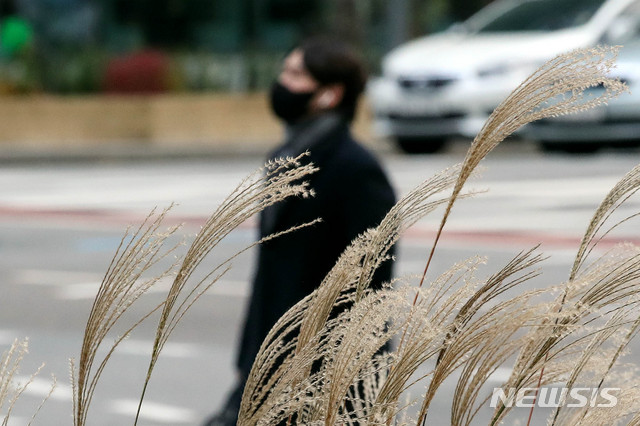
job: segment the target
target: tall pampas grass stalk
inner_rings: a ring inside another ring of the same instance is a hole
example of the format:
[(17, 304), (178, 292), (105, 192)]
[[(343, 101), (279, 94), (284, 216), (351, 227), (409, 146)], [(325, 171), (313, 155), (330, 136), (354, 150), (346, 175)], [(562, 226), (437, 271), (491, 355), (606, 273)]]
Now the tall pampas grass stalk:
[(168, 208), (156, 216), (153, 211), (134, 233), (127, 230), (102, 281), (87, 321), (79, 360), (71, 359), (70, 364), (73, 393), (73, 412), (74, 426), (81, 426), (86, 424), (89, 407), (101, 376), (110, 358), (120, 343), (126, 339), (135, 328), (156, 311), (161, 308), (163, 304), (157, 306), (127, 328), (109, 347), (105, 356), (98, 360), (98, 350), (115, 326), (120, 323), (125, 312), (150, 288), (172, 273), (176, 263), (171, 265), (158, 275), (148, 279), (143, 278), (144, 274), (178, 248), (177, 244), (166, 250), (163, 245), (167, 239), (176, 233), (179, 227), (175, 226), (167, 230), (161, 230), (161, 224), (167, 213)]
[[(6, 406), (6, 413), (1, 419), (2, 421), (1, 425), (5, 426), (9, 424), (14, 406), (19, 399), (40, 372), (44, 366), (43, 364), (23, 383), (16, 382), (16, 376), (19, 372), (20, 366), (24, 358), (28, 352), (28, 340), (26, 339), (20, 341), (16, 339), (9, 348), (0, 357), (0, 417), (4, 411)], [(48, 393), (40, 404), (36, 409), (28, 424), (31, 425), (37, 415), (45, 402), (49, 399), (56, 387), (56, 380), (54, 376)]]
[[(522, 83), (495, 109), (473, 141), (466, 155), (457, 181), (442, 219), (426, 263), (420, 285), (423, 283), (440, 237), (458, 195), (473, 171), (488, 154), (505, 139), (519, 128), (530, 122), (545, 118), (568, 114), (586, 110), (602, 104), (626, 91), (627, 87), (621, 82), (608, 76), (614, 67), (619, 47), (599, 47), (590, 49), (579, 49), (556, 57), (542, 66)], [(585, 94), (585, 89), (602, 86), (606, 89), (597, 95), (589, 96)]]
[[(254, 424), (280, 396), (274, 389), (294, 388), (302, 383), (313, 382), (317, 377), (310, 376), (312, 364), (322, 358), (323, 353), (333, 341), (325, 328), (331, 313), (336, 307), (347, 306), (364, 299), (367, 294), (366, 288), (378, 266), (388, 258), (388, 251), (398, 239), (403, 231), (425, 215), (444, 203), (447, 197), (441, 194), (451, 188), (459, 171), (459, 167), (452, 167), (420, 185), (396, 204), (377, 227), (361, 235), (347, 248), (318, 289), (291, 309), (271, 330), (262, 345), (245, 387), (245, 395), (253, 395), (253, 398), (243, 398), (239, 424)], [(385, 343), (386, 339), (377, 339), (378, 344), (374, 352)], [(291, 340), (283, 344), (281, 337), (293, 335)], [(300, 371), (304, 373), (293, 375), (291, 371)], [(359, 360), (368, 362), (367, 356)]]
[(308, 197), (314, 195), (304, 178), (317, 170), (312, 164), (302, 165), (306, 152), (297, 157), (273, 160), (243, 180), (237, 188), (231, 193), (208, 219), (192, 243), (178, 269), (163, 305), (156, 331), (150, 362), (134, 424), (137, 424), (146, 390), (161, 351), (175, 328), (193, 304), (230, 269), (230, 264), (235, 257), (252, 247), (264, 241), (313, 223), (303, 224), (275, 235), (268, 236), (221, 263), (203, 278), (191, 286), (187, 285), (195, 270), (210, 253), (232, 231), (246, 220), (267, 207), (292, 196)]
[[(640, 188), (640, 166), (636, 166), (623, 177), (610, 191), (605, 197), (595, 212), (582, 239), (571, 270), (569, 276), (569, 282), (573, 281), (577, 279), (588, 257), (596, 247), (598, 243), (612, 231), (638, 214), (632, 215), (609, 226), (609, 228), (604, 229), (612, 216), (621, 205), (635, 194)], [(634, 337), (638, 330), (638, 323), (630, 331), (624, 344), (621, 345), (610, 363), (610, 369), (618, 358), (626, 344)], [(567, 296), (567, 291), (565, 291), (560, 302), (558, 310), (562, 310), (565, 304)], [(633, 267), (628, 267), (631, 265), (623, 265), (627, 269), (619, 275), (622, 275), (628, 271), (634, 271)], [(540, 383), (544, 372), (544, 367), (540, 372)], [(548, 360), (548, 352), (545, 356), (545, 361)], [(602, 386), (601, 380), (598, 387)], [(555, 417), (557, 420), (558, 412)], [(530, 412), (533, 413), (533, 407)]]
[[(600, 47), (595, 49), (579, 50), (556, 57), (541, 67), (514, 90), (505, 101), (496, 108), (472, 143), (463, 162), (461, 170), (439, 226), (419, 283), (419, 287), (423, 286), (443, 230), (459, 194), (471, 174), (485, 157), (501, 142), (520, 127), (535, 120), (580, 111), (597, 106), (624, 92), (626, 88), (624, 84), (608, 77), (617, 56), (617, 48), (608, 48)], [(585, 95), (585, 89), (603, 85), (606, 90), (597, 96), (590, 97)], [(400, 339), (400, 347), (405, 343), (405, 335)], [(424, 422), (425, 416), (424, 409), (420, 416)]]
[[(189, 285), (194, 271), (218, 244), (234, 229), (250, 217), (264, 208), (291, 196), (307, 197), (313, 194), (304, 178), (317, 170), (312, 164), (303, 164), (306, 153), (294, 158), (273, 160), (243, 180), (206, 222), (191, 244), (184, 256), (178, 257), (160, 273), (145, 279), (145, 274), (170, 254), (174, 254), (182, 242), (164, 249), (168, 238), (175, 235), (180, 227), (175, 226), (163, 231), (161, 226), (170, 209), (166, 209), (156, 216), (153, 212), (134, 233), (127, 232), (110, 265), (93, 304), (87, 323), (79, 362), (71, 360), (73, 399), (74, 426), (86, 425), (89, 407), (100, 378), (111, 356), (122, 341), (132, 333), (134, 329), (153, 314), (159, 311), (159, 318), (147, 373), (144, 383), (134, 424), (137, 423), (149, 381), (160, 354), (168, 338), (192, 305), (222, 276), (228, 271), (231, 262), (239, 253), (223, 262), (194, 284)], [(136, 301), (155, 284), (168, 277), (174, 277), (165, 300), (132, 324), (125, 325), (126, 331), (116, 338), (103, 358), (96, 360), (98, 350), (117, 324), (122, 322), (123, 316)], [(265, 237), (269, 239), (310, 224), (302, 224), (297, 227), (279, 234)]]
[[(626, 86), (619, 81), (607, 77), (614, 66), (618, 48), (599, 48), (578, 50), (556, 57), (541, 67), (514, 90), (505, 101), (496, 108), (472, 143), (463, 163), (462, 169), (442, 219), (424, 269), (419, 285), (423, 285), (441, 235), (457, 197), (471, 173), (486, 156), (502, 141), (520, 127), (535, 120), (581, 111), (597, 106), (626, 91)], [(597, 96), (587, 97), (584, 90), (601, 85), (607, 90)]]

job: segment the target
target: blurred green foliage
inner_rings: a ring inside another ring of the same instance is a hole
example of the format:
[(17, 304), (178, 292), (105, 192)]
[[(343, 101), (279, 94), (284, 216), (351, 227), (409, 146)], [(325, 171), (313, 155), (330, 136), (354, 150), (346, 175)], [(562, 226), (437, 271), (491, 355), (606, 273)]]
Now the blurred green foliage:
[[(267, 88), (277, 72), (279, 63), (286, 52), (306, 35), (323, 32), (339, 35), (349, 40), (361, 50), (373, 73), (377, 72), (381, 57), (397, 42), (443, 29), (452, 23), (463, 19), (491, 0), (135, 0), (31, 0), (27, 2), (15, 0), (12, 8), (0, 8), (0, 93), (19, 93), (42, 92), (66, 94), (101, 92), (113, 88), (113, 78), (144, 79), (148, 70), (137, 69), (136, 52), (155, 51), (166, 57), (166, 69), (154, 72), (164, 72), (162, 91), (251, 91)], [(400, 26), (390, 26), (390, 20), (394, 17)], [(21, 9), (20, 4), (30, 4), (29, 8)], [(123, 83), (121, 92), (125, 92), (128, 84)], [(115, 67), (120, 67), (119, 74), (112, 72)]]

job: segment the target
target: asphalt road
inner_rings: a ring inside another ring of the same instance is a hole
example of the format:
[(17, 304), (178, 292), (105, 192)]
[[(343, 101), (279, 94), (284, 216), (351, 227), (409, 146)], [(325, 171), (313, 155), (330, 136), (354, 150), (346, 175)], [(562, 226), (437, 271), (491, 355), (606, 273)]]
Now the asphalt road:
[[(174, 161), (93, 162), (18, 164), (0, 166), (0, 350), (6, 349), (15, 338), (29, 337), (30, 352), (24, 361), (19, 377), (25, 378), (43, 362), (47, 363), (15, 408), (11, 425), (24, 425), (48, 390), (51, 374), (56, 375), (59, 385), (36, 419), (35, 425), (71, 425), (71, 390), (68, 379), (69, 358), (78, 358), (84, 326), (96, 291), (127, 225), (140, 223), (152, 208), (177, 203), (166, 223), (185, 223), (181, 233), (189, 240), (201, 224), (239, 180), (262, 163), (259, 157), (241, 158), (209, 158)], [(532, 148), (506, 147), (499, 149), (484, 162), (484, 173), (469, 186), (485, 192), (457, 204), (434, 262), (434, 273), (476, 253), (489, 258), (479, 275), (488, 275), (520, 251), (541, 243), (540, 250), (552, 257), (545, 262), (544, 275), (527, 286), (543, 286), (565, 280), (579, 240), (596, 206), (615, 182), (640, 161), (638, 151), (606, 152), (590, 156), (543, 155)], [(218, 407), (233, 379), (233, 356), (249, 288), (253, 259), (252, 251), (235, 260), (233, 270), (192, 308), (166, 346), (151, 381), (141, 418), (140, 425), (196, 425)], [(98, 426), (132, 424), (149, 357), (154, 325), (151, 319), (122, 344), (106, 368), (89, 414), (89, 424)], [(428, 156), (405, 156), (389, 152), (381, 156), (400, 195), (431, 175), (462, 160), (465, 150), (458, 145), (445, 153)], [(433, 214), (408, 231), (400, 245), (396, 275), (421, 273), (441, 213)], [(254, 221), (249, 221), (236, 230), (203, 267), (211, 266), (255, 240)], [(160, 302), (167, 285), (161, 284), (134, 306), (132, 318)], [(617, 230), (605, 246), (625, 240), (640, 242), (640, 228), (635, 223)], [(446, 424), (448, 411), (446, 390), (438, 399), (432, 424)], [(638, 197), (629, 201), (620, 213), (629, 214), (640, 210)]]

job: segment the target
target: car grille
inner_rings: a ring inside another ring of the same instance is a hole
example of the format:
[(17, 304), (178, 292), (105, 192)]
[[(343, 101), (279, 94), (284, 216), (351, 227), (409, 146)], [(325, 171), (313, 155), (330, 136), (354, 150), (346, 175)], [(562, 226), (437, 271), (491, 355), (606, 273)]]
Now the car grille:
[(443, 88), (450, 85), (456, 81), (456, 78), (446, 77), (426, 77), (422, 78), (410, 77), (399, 77), (397, 81), (400, 86), (404, 89), (413, 90), (415, 89), (420, 90), (430, 89), (431, 90)]
[(429, 115), (417, 113), (412, 114), (394, 113), (390, 113), (386, 116), (392, 120), (409, 122), (416, 121), (422, 121), (456, 119), (465, 117), (465, 114), (461, 112), (447, 112), (449, 113), (435, 114), (429, 114)]

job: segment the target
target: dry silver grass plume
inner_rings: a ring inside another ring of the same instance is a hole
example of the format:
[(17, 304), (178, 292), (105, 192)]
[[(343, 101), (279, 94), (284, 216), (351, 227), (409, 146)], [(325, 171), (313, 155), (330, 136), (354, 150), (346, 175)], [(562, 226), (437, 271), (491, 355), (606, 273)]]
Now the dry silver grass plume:
[[(539, 119), (582, 111), (602, 104), (626, 91), (626, 85), (618, 80), (608, 76), (614, 67), (619, 47), (597, 47), (589, 49), (579, 49), (560, 55), (543, 65), (522, 83), (495, 109), (473, 141), (462, 164), (462, 168), (447, 207), (427, 261), (421, 285), (429, 267), (442, 231), (458, 195), (466, 182), (481, 161), (501, 142), (519, 128), (528, 123)], [(606, 89), (593, 96), (585, 95), (587, 89), (600, 86)]]
[[(228, 259), (195, 283), (191, 283), (191, 278), (195, 270), (216, 246), (234, 229), (250, 217), (268, 206), (291, 196), (307, 197), (313, 195), (304, 178), (317, 169), (311, 164), (302, 164), (305, 153), (298, 157), (274, 160), (242, 181), (205, 223), (183, 257), (179, 257), (160, 273), (145, 279), (145, 274), (170, 254), (174, 253), (182, 243), (165, 248), (167, 239), (177, 233), (179, 227), (160, 230), (169, 208), (157, 215), (152, 212), (141, 226), (131, 235), (127, 232), (110, 265), (93, 304), (87, 323), (79, 361), (71, 360), (74, 426), (81, 426), (87, 424), (88, 411), (102, 372), (119, 344), (140, 324), (156, 312), (160, 312), (149, 365), (134, 424), (137, 422), (150, 378), (159, 356), (168, 338), (189, 309), (230, 267), (230, 263), (239, 253)], [(147, 291), (154, 285), (167, 277), (174, 277), (165, 300), (133, 324), (124, 325), (124, 330), (111, 345), (103, 358), (97, 359), (98, 350), (108, 336), (122, 321), (124, 313)], [(287, 232), (309, 224), (303, 224)], [(264, 237), (273, 238), (278, 235)]]
[[(243, 398), (239, 424), (254, 424), (280, 410), (278, 401), (287, 389), (297, 389), (300, 394), (310, 382), (317, 384), (318, 373), (312, 374), (312, 365), (320, 359), (331, 360), (336, 356), (327, 356), (333, 342), (332, 333), (340, 334), (334, 327), (341, 323), (329, 320), (332, 311), (337, 307), (350, 305), (354, 302), (362, 302), (367, 296), (367, 287), (375, 271), (381, 263), (388, 259), (388, 251), (398, 239), (403, 231), (422, 217), (446, 202), (447, 198), (443, 193), (454, 184), (459, 168), (454, 166), (426, 181), (400, 200), (385, 217), (377, 228), (369, 230), (354, 240), (345, 251), (317, 290), (286, 313), (272, 329), (263, 343), (245, 387), (245, 395), (250, 397)], [(298, 418), (317, 418), (319, 411), (332, 416), (339, 407), (327, 400), (328, 405), (334, 407), (333, 412), (318, 405), (312, 410), (301, 402), (296, 409)], [(388, 331), (383, 331), (368, 350), (375, 353), (389, 338)], [(330, 372), (330, 367), (326, 364), (323, 368), (325, 376), (332, 374), (332, 383), (340, 383), (339, 375)], [(355, 319), (347, 319), (349, 314), (355, 315), (355, 311), (348, 311), (342, 319), (344, 324)], [(358, 362), (365, 364), (370, 362), (371, 357), (357, 357)], [(383, 310), (378, 319), (387, 320)], [(335, 390), (329, 394), (335, 399)], [(351, 384), (353, 376), (346, 383)]]
[(175, 250), (177, 245), (165, 250), (163, 245), (166, 240), (177, 231), (178, 227), (174, 227), (166, 231), (159, 230), (168, 210), (157, 215), (151, 214), (133, 234), (126, 232), (103, 279), (87, 320), (79, 361), (70, 360), (71, 377), (73, 392), (73, 417), (75, 426), (85, 425), (89, 409), (95, 390), (103, 371), (116, 348), (133, 330), (162, 305), (157, 306), (134, 324), (126, 326), (126, 330), (112, 343), (105, 356), (97, 361), (98, 350), (111, 331), (118, 325), (125, 312), (150, 288), (172, 272), (173, 264), (160, 274), (148, 279), (142, 278), (145, 273), (164, 258)]
[[(9, 424), (14, 406), (20, 397), (34, 380), (44, 366), (43, 364), (27, 379), (25, 383), (16, 383), (16, 376), (19, 372), (20, 365), (28, 352), (28, 339), (20, 341), (16, 339), (7, 351), (0, 356), (0, 418), (2, 421), (1, 425), (5, 426)], [(53, 376), (52, 384), (48, 393), (35, 411), (28, 424), (31, 425), (36, 416), (39, 412), (43, 405), (52, 394), (56, 386), (56, 380)]]
[(264, 241), (309, 225), (313, 223), (302, 224), (274, 235), (270, 235), (253, 244), (221, 263), (196, 283), (190, 284), (190, 279), (197, 267), (226, 236), (246, 220), (267, 207), (292, 196), (306, 197), (314, 195), (304, 178), (318, 170), (311, 164), (302, 164), (303, 159), (309, 154), (304, 153), (297, 157), (273, 160), (244, 179), (207, 220), (190, 246), (177, 271), (162, 308), (153, 345), (151, 358), (136, 417), (137, 422), (146, 390), (153, 370), (161, 351), (174, 329), (193, 304), (231, 268), (230, 264), (238, 255)]
[(640, 189), (640, 164), (628, 172), (610, 191), (601, 203), (590, 222), (581, 243), (570, 275), (570, 279), (575, 279), (586, 260), (586, 259), (598, 242), (614, 229), (636, 215), (631, 216), (613, 224), (607, 229), (603, 231), (605, 225), (619, 207)]
[[(542, 290), (526, 291), (502, 302), (499, 298), (539, 273), (533, 269), (543, 258), (532, 250), (521, 253), (497, 273), (482, 281), (474, 275), (479, 259), (460, 263), (421, 289), (447, 219), (464, 186), (483, 158), (508, 135), (531, 120), (591, 108), (626, 90), (623, 84), (608, 77), (617, 49), (599, 48), (570, 52), (547, 63), (523, 83), (494, 112), (472, 144), (460, 168), (437, 176), (432, 187), (426, 183), (401, 200), (378, 227), (363, 234), (347, 249), (317, 291), (299, 303), (280, 319), (264, 342), (245, 388), (239, 419), (240, 425), (269, 424), (393, 424), (407, 405), (401, 402), (402, 394), (419, 383), (426, 388), (415, 423), (424, 424), (435, 393), (452, 373), (461, 371), (452, 404), (452, 424), (471, 424), (485, 399), (480, 392), (493, 372), (515, 356), (514, 372), (505, 386), (522, 387), (567, 381), (570, 385), (589, 376), (602, 384), (628, 341), (638, 333), (638, 322), (633, 297), (640, 289), (636, 276), (640, 266), (629, 250), (614, 262), (595, 267), (581, 279)], [(442, 204), (446, 208), (417, 290), (387, 288), (373, 293), (367, 289), (371, 277), (406, 226)], [(390, 355), (374, 356), (392, 335), (399, 339), (398, 347)], [(621, 183), (613, 192), (619, 201), (631, 192), (633, 185)], [(499, 405), (491, 423), (500, 423), (511, 410)], [(436, 366), (423, 376), (415, 378), (416, 371), (429, 360)], [(602, 85), (607, 90), (593, 98), (585, 94), (585, 89)], [(560, 293), (554, 302), (538, 302), (539, 295)], [(451, 188), (451, 195), (434, 199), (435, 195)], [(337, 316), (331, 316), (337, 306), (344, 310)], [(597, 222), (606, 215), (596, 214)], [(591, 241), (589, 230), (584, 240)], [(558, 411), (556, 418), (566, 415)]]
[[(570, 385), (576, 383), (579, 377), (594, 371), (593, 362), (599, 354), (607, 354), (598, 364), (604, 369), (591, 381), (600, 389), (608, 375), (614, 373), (614, 369), (628, 344), (637, 334), (640, 328), (640, 317), (637, 313), (638, 303), (637, 297), (640, 280), (640, 248), (630, 245), (623, 245), (610, 250), (585, 267), (587, 259), (603, 238), (613, 230), (638, 214), (632, 215), (609, 225), (613, 213), (640, 189), (640, 166), (636, 166), (623, 177), (607, 194), (594, 214), (583, 237), (567, 282), (563, 287), (555, 307), (551, 307), (548, 318), (555, 317), (553, 322), (547, 321), (545, 325), (553, 331), (533, 331), (532, 341), (522, 353), (518, 364), (522, 369), (519, 379), (513, 378), (512, 383), (518, 386), (525, 382), (524, 377), (537, 378), (538, 384), (549, 381), (549, 375), (559, 375), (558, 371), (551, 373), (549, 366), (560, 366)], [(573, 342), (580, 324), (588, 324), (597, 331), (589, 333), (585, 338)], [(572, 362), (554, 362), (554, 358), (561, 359), (567, 354), (579, 349), (581, 356), (572, 358)], [(559, 406), (553, 417), (552, 424), (556, 424), (566, 417)], [(620, 334), (617, 341), (613, 341), (614, 332)], [(604, 351), (607, 346), (613, 347), (610, 352)]]

